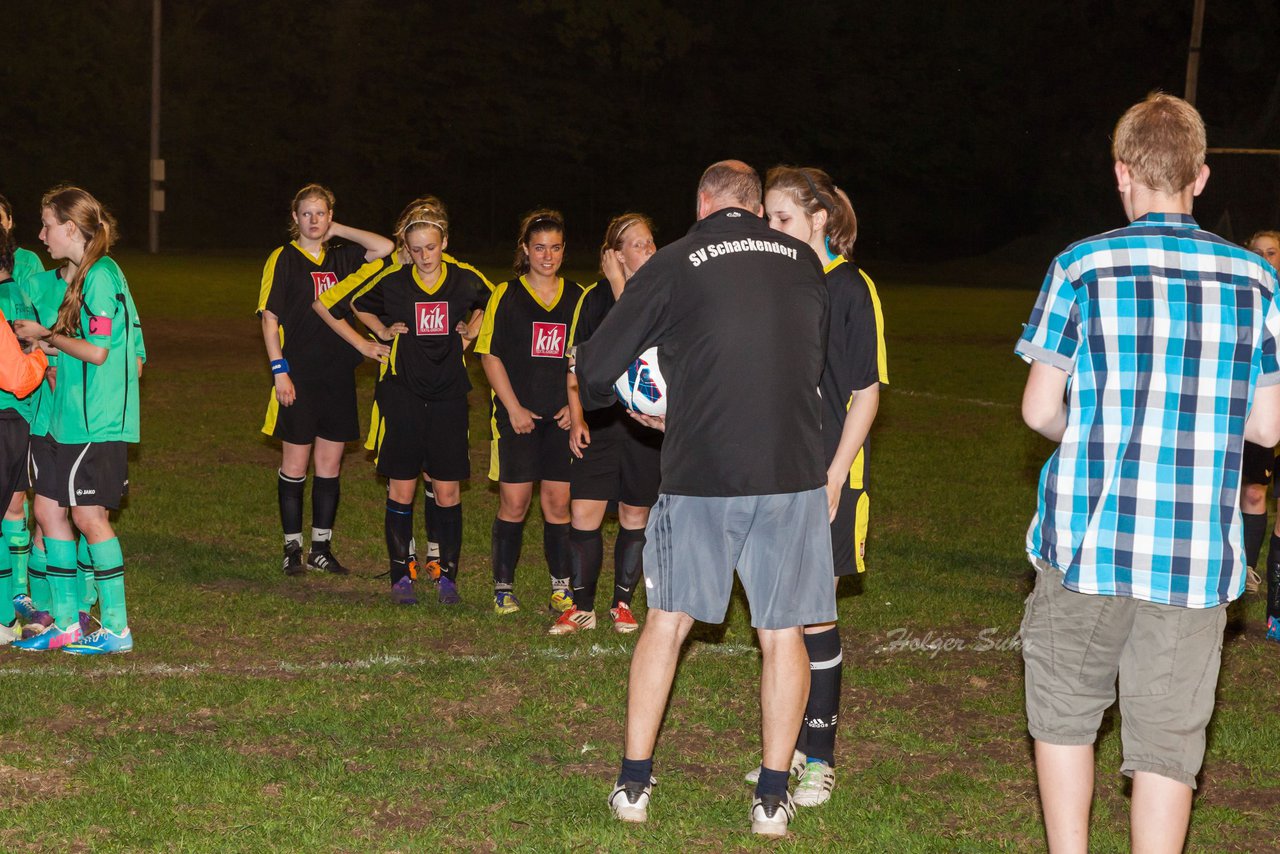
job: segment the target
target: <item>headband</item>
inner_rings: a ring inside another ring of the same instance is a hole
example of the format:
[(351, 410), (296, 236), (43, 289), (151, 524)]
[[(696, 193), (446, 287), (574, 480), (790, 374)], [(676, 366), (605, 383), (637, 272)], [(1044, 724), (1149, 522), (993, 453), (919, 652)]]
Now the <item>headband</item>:
[(415, 225), (424, 224), (435, 227), (440, 231), (442, 235), (447, 234), (447, 228), (445, 224), (439, 221), (423, 219), (416, 219), (411, 221), (401, 228), (400, 233), (405, 235), (409, 229)]
[(807, 172), (803, 169), (798, 169), (802, 177), (803, 177), (815, 199), (827, 212), (829, 216), (834, 216), (834, 210), (830, 204), (823, 199), (814, 182)]

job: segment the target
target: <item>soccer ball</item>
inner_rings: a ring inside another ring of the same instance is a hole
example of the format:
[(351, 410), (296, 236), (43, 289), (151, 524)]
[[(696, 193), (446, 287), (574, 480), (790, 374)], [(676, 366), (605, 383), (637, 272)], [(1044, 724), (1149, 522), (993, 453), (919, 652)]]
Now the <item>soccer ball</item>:
[(665, 416), (667, 409), (667, 390), (666, 383), (658, 364), (656, 347), (644, 351), (615, 383), (614, 389), (619, 401), (625, 407), (641, 414), (656, 416)]

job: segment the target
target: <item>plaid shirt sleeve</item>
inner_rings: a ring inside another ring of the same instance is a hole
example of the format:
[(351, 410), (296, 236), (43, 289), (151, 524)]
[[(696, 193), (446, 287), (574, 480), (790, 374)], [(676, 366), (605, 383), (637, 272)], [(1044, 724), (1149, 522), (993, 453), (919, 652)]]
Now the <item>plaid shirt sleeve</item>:
[(1276, 301), (1277, 291), (1273, 289), (1270, 296), (1264, 303), (1261, 343), (1259, 350), (1259, 360), (1257, 386), (1267, 386), (1280, 383), (1280, 356), (1277, 351), (1277, 339), (1280, 339), (1280, 308)]
[(1069, 374), (1073, 373), (1079, 341), (1081, 321), (1076, 288), (1068, 277), (1060, 257), (1051, 264), (1041, 289), (1037, 302), (1014, 350), (1027, 362), (1040, 361), (1060, 369)]

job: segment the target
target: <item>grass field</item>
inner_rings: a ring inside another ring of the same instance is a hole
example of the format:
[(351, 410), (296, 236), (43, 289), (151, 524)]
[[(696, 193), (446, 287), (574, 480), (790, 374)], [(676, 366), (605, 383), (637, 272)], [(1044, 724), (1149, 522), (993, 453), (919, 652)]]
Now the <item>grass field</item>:
[[(1016, 406), (1026, 369), (1010, 350), (1034, 298), (1033, 291), (937, 288), (882, 280), (891, 379), (873, 438), (873, 515), (868, 575), (842, 590), (839, 606), (846, 661), (837, 789), (829, 805), (799, 814), (788, 841), (768, 844), (748, 835), (749, 788), (741, 775), (758, 762), (758, 654), (740, 597), (723, 627), (699, 627), (683, 661), (654, 766), (659, 779), (649, 825), (627, 826), (611, 821), (605, 803), (619, 759), (627, 666), (634, 642), (607, 629), (561, 639), (547, 636), (546, 577), (536, 521), (529, 526), (517, 587), (527, 610), (501, 619), (490, 612), (489, 529), (497, 498), (486, 482), (485, 392), (473, 392), (473, 480), (464, 493), (463, 607), (396, 607), (387, 602), (382, 530), (383, 491), (362, 448), (347, 453), (335, 551), (358, 571), (351, 577), (283, 577), (274, 491), (279, 450), (258, 433), (270, 384), (255, 316), (260, 257), (122, 257), (143, 318), (150, 361), (143, 383), (143, 440), (131, 462), (131, 499), (118, 520), (137, 649), (132, 655), (98, 660), (0, 650), (5, 703), (0, 716), (0, 845), (9, 851), (566, 850), (1029, 851), (1043, 846), (1025, 719), (1016, 631), (1032, 575), (1021, 548), (1038, 470), (1050, 448), (1021, 425)], [(1192, 851), (1273, 851), (1280, 837), (1280, 768), (1277, 648), (1261, 641), (1263, 605), (1255, 596), (1234, 611), (1189, 847)], [(1119, 729), (1110, 717), (1100, 741), (1092, 847), (1103, 852), (1127, 848), (1127, 792), (1119, 766)], [(372, 372), (365, 369), (362, 396), (371, 395)]]

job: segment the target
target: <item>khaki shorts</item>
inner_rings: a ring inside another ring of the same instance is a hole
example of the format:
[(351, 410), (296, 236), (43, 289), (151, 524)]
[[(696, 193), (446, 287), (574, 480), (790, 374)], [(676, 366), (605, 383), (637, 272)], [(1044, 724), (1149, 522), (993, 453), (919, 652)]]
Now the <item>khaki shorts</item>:
[(1195, 788), (1205, 749), (1205, 729), (1213, 713), (1227, 605), (1206, 609), (1191, 609), (1114, 596), (1080, 594), (1063, 587), (1063, 573), (1038, 560), (1035, 589), (1027, 599), (1021, 630), (1028, 729), (1034, 739), (1059, 746), (1093, 744), (1103, 715), (1116, 699), (1118, 676), (1123, 756), (1121, 771), (1129, 777), (1136, 771), (1153, 772)]

